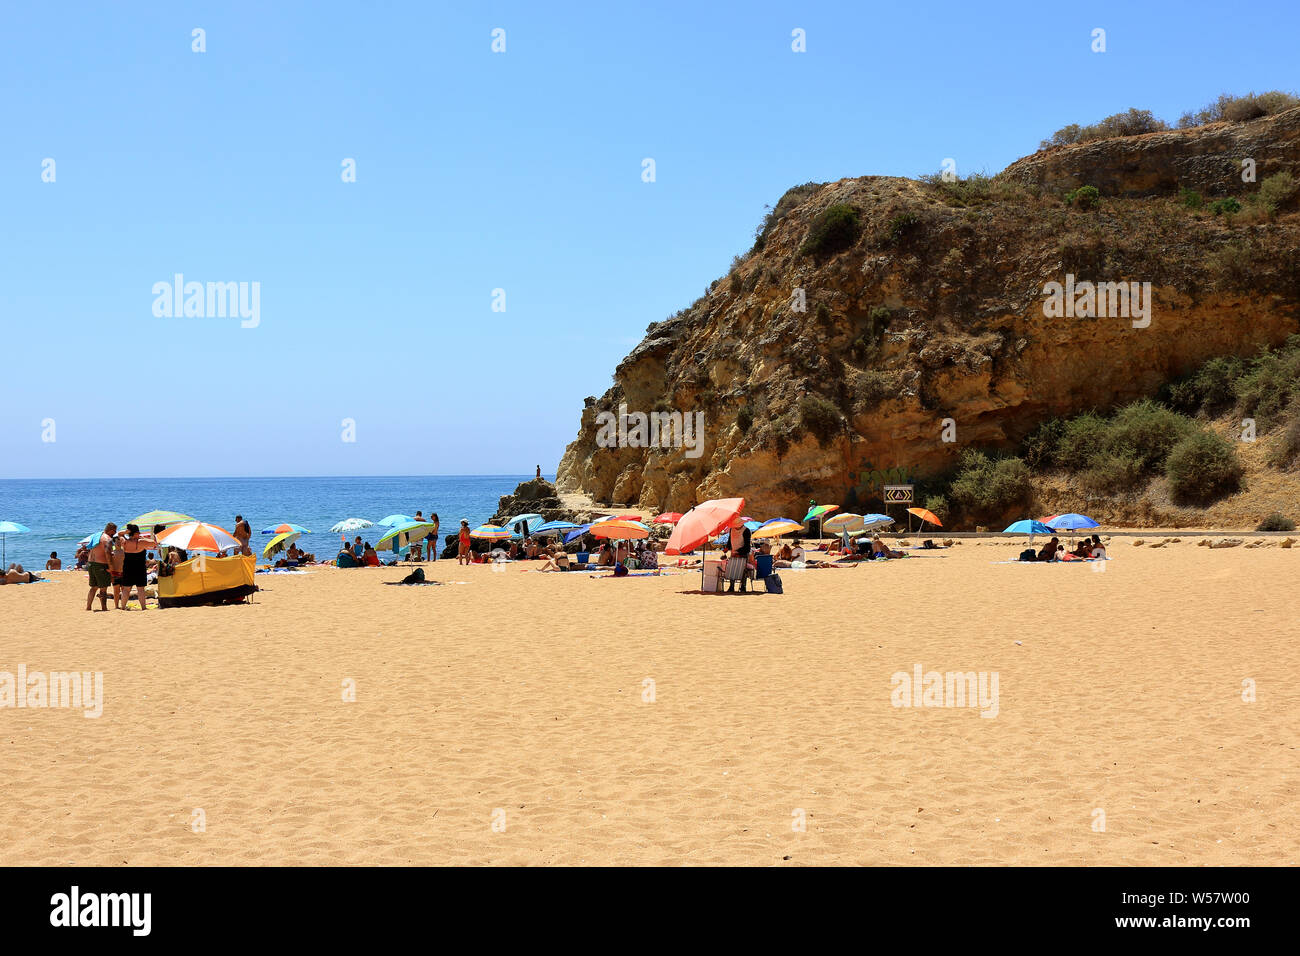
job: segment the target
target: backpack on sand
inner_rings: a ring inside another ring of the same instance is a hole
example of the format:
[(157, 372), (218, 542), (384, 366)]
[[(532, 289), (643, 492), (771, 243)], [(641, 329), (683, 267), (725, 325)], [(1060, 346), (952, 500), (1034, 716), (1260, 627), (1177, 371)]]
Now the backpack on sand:
[(774, 572), (761, 579), (764, 583), (766, 593), (779, 594), (783, 594), (783, 587), (780, 575)]

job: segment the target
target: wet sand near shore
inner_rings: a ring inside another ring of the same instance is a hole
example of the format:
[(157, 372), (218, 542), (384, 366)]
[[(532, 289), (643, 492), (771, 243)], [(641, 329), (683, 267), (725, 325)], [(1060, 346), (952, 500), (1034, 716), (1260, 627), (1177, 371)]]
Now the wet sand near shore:
[[(954, 548), (842, 570), (783, 571), (784, 595), (700, 595), (698, 573), (607, 579), (440, 562), (423, 567), (440, 586), (389, 586), (407, 567), (258, 576), (261, 591), (250, 606), (86, 613), (84, 572), (55, 573), (53, 583), (0, 587), (0, 672), (102, 671), (103, 715), (89, 720), (77, 709), (0, 707), (7, 776), (0, 816), (0, 864), (103, 865), (302, 864), (841, 864), (1294, 865), (1300, 856), (1300, 601), (1300, 549), (1197, 547), (1191, 539), (1156, 550), (1116, 538), (1102, 572), (1089, 565), (1007, 565), (1025, 542), (964, 541)], [(995, 706), (899, 706), (896, 674), (912, 675), (920, 670), (997, 675)]]

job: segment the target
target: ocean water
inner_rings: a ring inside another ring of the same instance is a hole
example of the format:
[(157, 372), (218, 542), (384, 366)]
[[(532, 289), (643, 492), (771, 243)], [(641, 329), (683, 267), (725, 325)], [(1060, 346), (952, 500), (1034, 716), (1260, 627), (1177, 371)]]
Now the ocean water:
[[(512, 493), (520, 482), (535, 477), (530, 475), (490, 476), (142, 479), (0, 479), (0, 520), (11, 520), (29, 527), (30, 533), (5, 536), (6, 562), (17, 562), (39, 571), (52, 551), (57, 551), (66, 568), (73, 567), (77, 541), (113, 520), (120, 525), (149, 510), (169, 510), (191, 515), (230, 530), (236, 514), (243, 514), (253, 529), (253, 547), (258, 552), (271, 537), (261, 530), (286, 521), (312, 529), (299, 540), (299, 546), (323, 559), (338, 553), (339, 537), (328, 529), (345, 518), (356, 517), (376, 521), (391, 514), (438, 513), (441, 523), (440, 538), (455, 531), (463, 517), (474, 527), (487, 521), (496, 510), (500, 496)], [(374, 545), (387, 530), (376, 526), (357, 533)]]

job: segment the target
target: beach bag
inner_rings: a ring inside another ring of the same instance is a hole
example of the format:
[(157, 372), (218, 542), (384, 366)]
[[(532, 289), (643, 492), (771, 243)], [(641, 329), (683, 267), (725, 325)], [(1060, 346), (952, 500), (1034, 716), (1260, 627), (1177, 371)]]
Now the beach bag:
[(765, 586), (766, 593), (783, 594), (783, 588), (781, 579), (778, 573), (774, 572), (762, 578)]
[(405, 584), (417, 584), (425, 582), (425, 574), (422, 568), (417, 567), (410, 573), (402, 579), (400, 583)]
[(1037, 551), (1032, 548), (1028, 548), (1020, 553), (1019, 558), (1020, 561), (1037, 561)]

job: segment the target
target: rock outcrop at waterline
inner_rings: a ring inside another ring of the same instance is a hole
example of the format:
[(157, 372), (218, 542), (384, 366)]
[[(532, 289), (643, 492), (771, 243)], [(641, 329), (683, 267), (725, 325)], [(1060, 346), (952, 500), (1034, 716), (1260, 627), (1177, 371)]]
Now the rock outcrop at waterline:
[[(1187, 208), (1175, 197), (1124, 198), (1119, 194), (1169, 191), (1206, 156), (1220, 151), (1222, 130), (1220, 126), (1062, 147), (1020, 161), (991, 181), (947, 183), (870, 176), (794, 188), (778, 204), (753, 250), (691, 307), (649, 327), (645, 338), (619, 365), (606, 395), (587, 399), (578, 433), (558, 465), (558, 491), (643, 509), (684, 511), (700, 499), (743, 495), (754, 514), (801, 516), (809, 497), (858, 510), (879, 510), (880, 484), (933, 477), (951, 469), (964, 448), (1012, 447), (1046, 418), (1111, 408), (1153, 393), (1217, 354), (1248, 354), (1300, 330), (1300, 216), (1286, 206), (1271, 214), (1248, 204), (1236, 217)], [(635, 412), (704, 412), (703, 446), (697, 458), (680, 449), (598, 445), (598, 416), (623, 404)], [(1045, 316), (1045, 286), (1074, 282), (1150, 282), (1152, 312), (1147, 326), (1128, 314)], [(1300, 173), (1299, 109), (1232, 128), (1267, 161), (1260, 170)], [(1101, 203), (1089, 209), (1065, 205), (1059, 185), (1101, 185)], [(1223, 189), (1245, 202), (1258, 185), (1239, 182)]]

